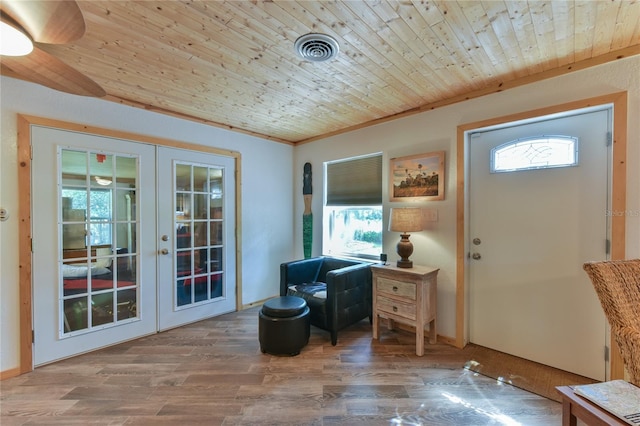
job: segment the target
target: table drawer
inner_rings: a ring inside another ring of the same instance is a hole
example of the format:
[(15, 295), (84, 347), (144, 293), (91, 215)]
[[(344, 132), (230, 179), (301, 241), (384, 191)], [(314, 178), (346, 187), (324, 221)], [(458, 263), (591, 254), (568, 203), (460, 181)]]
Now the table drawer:
[(415, 321), (416, 317), (416, 305), (411, 303), (407, 303), (396, 300), (391, 299), (383, 296), (377, 296), (376, 303), (377, 301), (377, 311), (391, 314), (405, 318)]
[(416, 300), (416, 287), (415, 283), (403, 282), (382, 277), (378, 277), (376, 282), (376, 286), (377, 292), (390, 294), (405, 298), (408, 298), (412, 300)]

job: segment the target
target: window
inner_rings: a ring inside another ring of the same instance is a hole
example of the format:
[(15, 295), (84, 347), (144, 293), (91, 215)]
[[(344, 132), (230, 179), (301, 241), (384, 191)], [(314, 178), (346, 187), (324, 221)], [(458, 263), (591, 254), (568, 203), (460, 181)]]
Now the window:
[(508, 172), (534, 169), (577, 166), (578, 162), (578, 141), (576, 137), (562, 136), (538, 136), (514, 140), (491, 149), (491, 173)]
[(382, 213), (382, 154), (365, 156), (325, 163), (325, 204), (323, 218), (323, 254), (327, 255), (377, 259), (382, 251), (382, 232), (383, 228)]

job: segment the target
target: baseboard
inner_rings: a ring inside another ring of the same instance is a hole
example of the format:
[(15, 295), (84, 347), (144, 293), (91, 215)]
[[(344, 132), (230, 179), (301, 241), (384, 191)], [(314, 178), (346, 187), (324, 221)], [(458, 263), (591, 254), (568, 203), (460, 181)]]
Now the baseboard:
[(456, 339), (453, 337), (445, 336), (441, 335), (437, 335), (437, 342), (445, 344), (456, 347)]
[(268, 298), (257, 301), (242, 305), (242, 308), (240, 309), (244, 310), (263, 305), (266, 301), (271, 299), (275, 297), (280, 297), (277, 295), (273, 295), (275, 296), (268, 297)]
[[(439, 343), (445, 344), (456, 347), (456, 339), (452, 337), (438, 334), (436, 336), (438, 344)], [(415, 327), (398, 322), (394, 322), (394, 329), (400, 330), (411, 333), (411, 334), (415, 334)], [(381, 319), (381, 321), (386, 321), (386, 319)]]
[(16, 377), (20, 375), (21, 374), (19, 366), (15, 368), (3, 371), (0, 371), (0, 381), (14, 377)]

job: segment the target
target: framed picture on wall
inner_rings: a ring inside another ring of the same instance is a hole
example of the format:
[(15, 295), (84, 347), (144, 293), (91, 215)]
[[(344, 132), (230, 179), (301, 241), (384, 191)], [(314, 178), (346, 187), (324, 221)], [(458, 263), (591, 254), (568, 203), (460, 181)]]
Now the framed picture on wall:
[(402, 157), (392, 158), (390, 162), (389, 174), (390, 186), (389, 192), (390, 196), (390, 201), (413, 201), (444, 200), (444, 167), (445, 151), (439, 151), (428, 153)]

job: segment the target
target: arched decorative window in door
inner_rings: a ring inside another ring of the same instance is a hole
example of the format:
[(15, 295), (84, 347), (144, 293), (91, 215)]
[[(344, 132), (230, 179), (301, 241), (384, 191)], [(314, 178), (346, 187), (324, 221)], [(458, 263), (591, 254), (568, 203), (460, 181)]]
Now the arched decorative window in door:
[(513, 140), (493, 148), (490, 154), (491, 172), (496, 173), (549, 168), (578, 166), (578, 138), (569, 136), (555, 135), (543, 135)]

